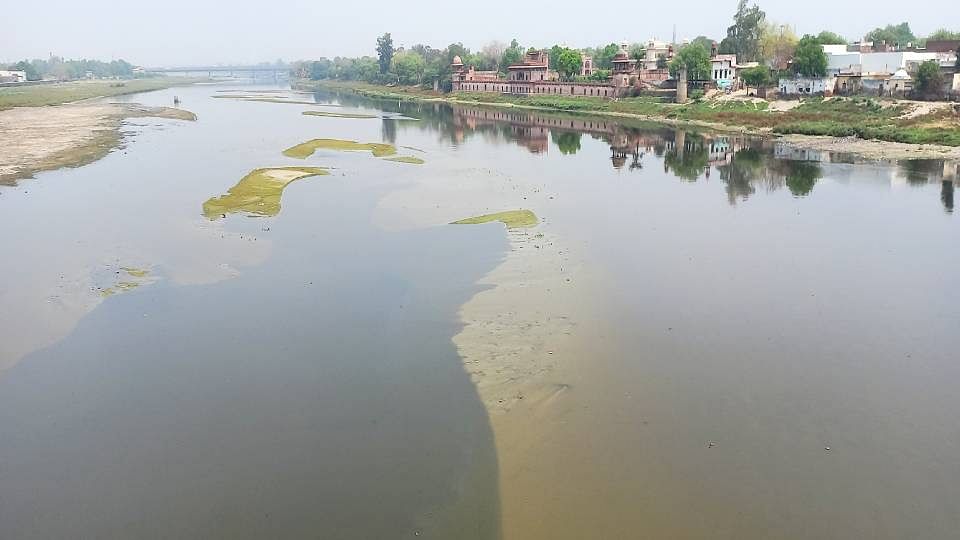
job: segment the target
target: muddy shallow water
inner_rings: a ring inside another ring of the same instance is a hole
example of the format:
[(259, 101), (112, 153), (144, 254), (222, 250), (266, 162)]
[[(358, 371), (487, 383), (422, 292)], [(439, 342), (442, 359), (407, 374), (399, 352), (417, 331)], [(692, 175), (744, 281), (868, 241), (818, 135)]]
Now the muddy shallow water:
[[(796, 150), (772, 142), (565, 115), (443, 105), (378, 102), (337, 95), (290, 96), (335, 105), (340, 116), (303, 116), (318, 106), (215, 98), (215, 87), (191, 87), (129, 97), (149, 105), (166, 105), (176, 93), (198, 122), (136, 119), (126, 148), (80, 169), (49, 172), (0, 191), (0, 283), (0, 537), (357, 538), (945, 538), (960, 530), (960, 400), (955, 393), (960, 229), (952, 209), (957, 165), (940, 162), (860, 162), (842, 155)], [(234, 190), (237, 211), (204, 214), (204, 202), (222, 196), (257, 168), (324, 167), (329, 173), (250, 193)], [(447, 225), (471, 217), (522, 210), (535, 212), (536, 226), (508, 231), (501, 223)], [(357, 142), (293, 158), (282, 151), (318, 138)], [(392, 162), (367, 152), (342, 149), (389, 143), (417, 163)]]

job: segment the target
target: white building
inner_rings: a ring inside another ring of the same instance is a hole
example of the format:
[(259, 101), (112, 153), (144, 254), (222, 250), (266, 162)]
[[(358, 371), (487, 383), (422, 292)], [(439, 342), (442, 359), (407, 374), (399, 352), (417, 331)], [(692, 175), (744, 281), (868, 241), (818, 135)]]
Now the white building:
[(642, 63), (642, 69), (651, 70), (657, 69), (658, 58), (662, 56), (668, 60), (671, 56), (671, 45), (668, 43), (654, 39), (649, 39), (645, 48), (645, 57)]
[(24, 82), (27, 80), (26, 71), (20, 71), (0, 70), (0, 82)]
[(779, 81), (779, 90), (781, 95), (829, 95), (833, 92), (836, 82), (836, 78), (831, 76), (826, 77), (809, 77), (781, 78)]
[(737, 59), (736, 55), (730, 54), (719, 54), (711, 58), (711, 77), (716, 83), (718, 88), (726, 88), (732, 85), (737, 76)]
[(851, 52), (846, 50), (846, 46), (839, 45), (823, 45), (828, 61), (828, 74), (835, 75), (842, 73), (848, 73), (868, 75), (875, 74), (886, 74), (891, 75), (902, 69), (909, 71), (915, 71), (915, 66), (927, 60), (938, 60), (938, 53), (932, 52), (903, 51), (897, 52)]

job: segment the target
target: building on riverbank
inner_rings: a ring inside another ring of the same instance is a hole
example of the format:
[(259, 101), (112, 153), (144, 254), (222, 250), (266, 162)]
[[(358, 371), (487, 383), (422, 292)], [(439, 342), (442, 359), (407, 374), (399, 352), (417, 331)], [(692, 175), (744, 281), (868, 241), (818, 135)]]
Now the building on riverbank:
[[(626, 92), (628, 80), (622, 78), (609, 81), (561, 81), (558, 73), (549, 68), (549, 52), (542, 50), (527, 51), (520, 63), (508, 66), (507, 79), (492, 71), (478, 71), (472, 66), (465, 66), (459, 56), (455, 57), (451, 66), (452, 91), (499, 93), (521, 95), (558, 95), (604, 97), (612, 98), (621, 96)], [(621, 86), (616, 85), (617, 80)]]
[(27, 81), (27, 76), (25, 71), (0, 70), (0, 83), (19, 83)]

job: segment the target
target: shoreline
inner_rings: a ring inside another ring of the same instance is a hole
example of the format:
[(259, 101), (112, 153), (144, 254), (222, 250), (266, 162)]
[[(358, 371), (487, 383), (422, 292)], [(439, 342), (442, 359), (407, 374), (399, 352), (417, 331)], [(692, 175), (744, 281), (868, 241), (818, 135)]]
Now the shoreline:
[(122, 148), (126, 138), (121, 129), (125, 120), (145, 117), (195, 121), (197, 115), (186, 110), (167, 107), (149, 107), (137, 104), (124, 104), (114, 103), (92, 104), (85, 98), (82, 103), (29, 107), (18, 107), (0, 111), (0, 132), (9, 143), (0, 148), (0, 185), (15, 186), (21, 180), (33, 178), (37, 173), (65, 168), (75, 168), (92, 163), (104, 157), (117, 148)]
[(821, 135), (777, 134), (770, 128), (762, 128), (692, 119), (669, 118), (665, 116), (601, 110), (573, 110), (557, 107), (490, 101), (466, 100), (426, 91), (422, 93), (390, 91), (390, 87), (372, 90), (360, 84), (326, 81), (298, 81), (290, 83), (294, 90), (328, 89), (333, 90), (348, 90), (364, 97), (425, 102), (437, 102), (482, 107), (544, 111), (585, 116), (594, 116), (635, 120), (669, 126), (700, 128), (721, 132), (772, 138), (798, 149), (844, 153), (875, 161), (911, 159), (942, 159), (960, 162), (960, 147), (935, 144), (918, 144), (852, 137), (836, 137)]

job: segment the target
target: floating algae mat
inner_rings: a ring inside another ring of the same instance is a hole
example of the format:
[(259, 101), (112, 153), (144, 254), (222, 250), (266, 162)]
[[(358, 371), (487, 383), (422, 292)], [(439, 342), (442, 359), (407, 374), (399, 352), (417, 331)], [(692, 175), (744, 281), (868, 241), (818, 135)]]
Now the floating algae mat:
[(425, 163), (425, 161), (419, 158), (411, 156), (398, 156), (396, 157), (385, 158), (386, 161), (390, 161), (420, 165)]
[(214, 220), (228, 213), (244, 212), (252, 216), (270, 217), (279, 214), (281, 207), (280, 203), (283, 190), (288, 184), (303, 178), (329, 174), (327, 169), (319, 167), (275, 167), (255, 169), (244, 177), (223, 196), (210, 199), (203, 204), (203, 215), (209, 219)]
[(502, 212), (478, 216), (465, 219), (453, 222), (452, 224), (480, 224), (498, 221), (506, 225), (507, 228), (528, 228), (538, 225), (538, 218), (531, 210), (514, 210)]
[(289, 148), (282, 153), (286, 156), (300, 159), (304, 159), (314, 154), (316, 150), (353, 151), (369, 151), (376, 157), (384, 157), (396, 154), (396, 147), (390, 144), (378, 143), (361, 143), (354, 141), (331, 139), (314, 139)]
[(323, 111), (304, 111), (302, 115), (341, 118), (368, 119), (374, 119), (379, 117), (373, 115), (346, 113), (339, 113)]
[(100, 296), (104, 298), (130, 291), (138, 287), (156, 281), (151, 277), (149, 269), (122, 266), (115, 272), (110, 272), (110, 277), (114, 284), (102, 288), (98, 287)]

